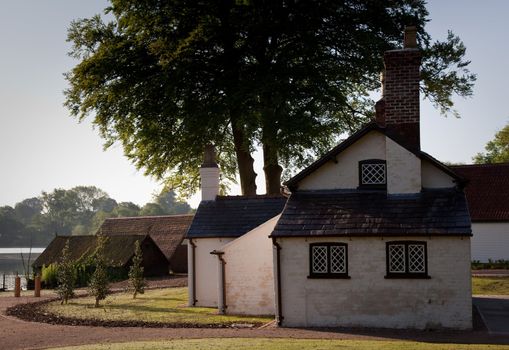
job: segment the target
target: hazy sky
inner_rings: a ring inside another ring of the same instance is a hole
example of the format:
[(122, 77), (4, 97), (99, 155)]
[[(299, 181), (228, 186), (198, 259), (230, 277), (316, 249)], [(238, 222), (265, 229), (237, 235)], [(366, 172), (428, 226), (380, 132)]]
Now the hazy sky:
[[(67, 55), (69, 44), (65, 42), (68, 25), (73, 19), (87, 17), (102, 11), (108, 2), (100, 0), (0, 0), (0, 205), (12, 205), (26, 198), (39, 195), (41, 191), (50, 191), (57, 187), (68, 188), (78, 185), (96, 185), (118, 201), (132, 201), (140, 205), (148, 202), (153, 194), (160, 190), (160, 185), (135, 169), (124, 156), (121, 147), (115, 147), (103, 152), (101, 139), (88, 121), (78, 124), (63, 106), (63, 93), (67, 83), (62, 75), (77, 63)], [(442, 117), (427, 101), (421, 105), (421, 131), (422, 149), (442, 161), (470, 163), (473, 155), (482, 150), (495, 133), (509, 122), (509, 88), (507, 84), (509, 56), (506, 21), (509, 10), (509, 0), (435, 0), (429, 2), (430, 22), (426, 28), (434, 39), (444, 39), (449, 28), (461, 37), (467, 48), (467, 56), (472, 62), (470, 69), (478, 75), (473, 98), (455, 100), (462, 119)], [(257, 156), (258, 181), (263, 178), (260, 161)], [(199, 199), (195, 198), (190, 203), (195, 207)], [(261, 193), (264, 187), (260, 181), (258, 187)]]

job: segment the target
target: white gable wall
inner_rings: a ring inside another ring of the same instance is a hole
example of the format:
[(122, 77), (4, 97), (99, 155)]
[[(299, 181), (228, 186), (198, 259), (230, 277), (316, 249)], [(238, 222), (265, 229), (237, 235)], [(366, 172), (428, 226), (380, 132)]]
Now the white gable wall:
[(438, 168), (427, 160), (423, 160), (421, 163), (422, 183), (422, 188), (450, 188), (456, 185), (453, 178)]
[(265, 315), (273, 315), (275, 311), (275, 306), (272, 247), (272, 240), (267, 238), (273, 230), (280, 216), (278, 215), (244, 235), (226, 245), (221, 249), (225, 263), (225, 280), (226, 314)]
[(386, 153), (387, 175), (387, 193), (394, 194), (398, 194), (419, 193), (421, 190), (421, 160), (413, 154), (413, 153), (402, 147), (391, 139), (387, 137), (386, 140)]
[(196, 299), (196, 306), (211, 307), (217, 307), (218, 296), (218, 284), (217, 257), (209, 253), (215, 250), (219, 250), (223, 246), (235, 238), (194, 238), (193, 241), (196, 246), (195, 251), (195, 279), (196, 283), (195, 287)]
[(341, 153), (336, 157), (337, 163), (331, 160), (300, 181), (298, 186), (299, 190), (345, 189), (356, 189), (359, 185), (358, 161), (368, 159), (385, 159), (385, 135), (376, 131), (372, 131), (360, 139)]
[[(282, 311), (282, 326), (299, 327), (320, 327), (327, 326), (401, 328), (446, 328), (469, 329), (472, 325), (471, 314), (470, 237), (459, 238), (453, 237), (385, 237), (381, 238), (365, 237), (345, 238), (335, 237), (333, 238), (279, 238), (281, 265)], [(428, 267), (429, 279), (386, 279), (386, 242), (392, 240), (406, 240), (427, 241)], [(340, 242), (348, 244), (348, 272), (350, 279), (309, 279), (309, 244), (315, 242)]]

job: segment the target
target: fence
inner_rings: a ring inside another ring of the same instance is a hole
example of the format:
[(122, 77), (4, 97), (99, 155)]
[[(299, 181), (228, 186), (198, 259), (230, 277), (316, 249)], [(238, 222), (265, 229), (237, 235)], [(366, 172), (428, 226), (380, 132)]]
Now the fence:
[[(0, 290), (14, 290), (15, 279), (16, 275), (10, 275), (2, 274), (0, 277)], [(21, 286), (22, 290), (26, 290), (27, 288), (27, 284), (26, 279), (24, 276), (20, 276), (21, 280)]]

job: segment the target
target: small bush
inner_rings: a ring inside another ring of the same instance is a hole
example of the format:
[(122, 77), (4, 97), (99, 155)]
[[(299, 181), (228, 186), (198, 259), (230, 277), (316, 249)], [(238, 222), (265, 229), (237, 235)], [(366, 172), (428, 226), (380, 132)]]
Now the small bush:
[(45, 287), (48, 288), (53, 288), (57, 286), (57, 271), (58, 269), (57, 264), (51, 264), (47, 266), (43, 265), (41, 272), (41, 282), (43, 282)]

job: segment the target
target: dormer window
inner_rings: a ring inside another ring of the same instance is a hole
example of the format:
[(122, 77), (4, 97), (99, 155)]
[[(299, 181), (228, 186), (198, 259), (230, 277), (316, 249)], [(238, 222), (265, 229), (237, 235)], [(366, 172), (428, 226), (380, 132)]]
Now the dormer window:
[(359, 188), (385, 189), (387, 184), (386, 171), (386, 161), (378, 159), (370, 159), (370, 160), (359, 161)]

